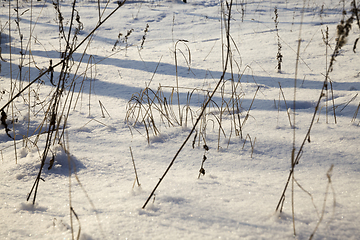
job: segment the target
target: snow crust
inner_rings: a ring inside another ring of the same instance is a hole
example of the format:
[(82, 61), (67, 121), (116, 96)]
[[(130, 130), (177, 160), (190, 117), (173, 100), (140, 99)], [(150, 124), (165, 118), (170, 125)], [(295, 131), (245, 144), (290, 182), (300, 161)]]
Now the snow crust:
[[(188, 93), (193, 93), (189, 107), (198, 115), (208, 91), (213, 90), (223, 71), (222, 45), (226, 48), (222, 11), (227, 12), (225, 3), (213, 0), (165, 1), (128, 1), (97, 30), (88, 46), (78, 73), (80, 77), (74, 91), (78, 105), (72, 105), (67, 122), (65, 144), (55, 144), (46, 160), (35, 203), (25, 200), (39, 172), (46, 133), (34, 144), (45, 111), (41, 103), (54, 89), (47, 74), (32, 87), (30, 122), (27, 112), (26, 96), (16, 99), (15, 117), (18, 121), (11, 123), (11, 107), (6, 109), (11, 135), (15, 124), (17, 151), (17, 161), (14, 154), (14, 141), (8, 137), (2, 125), (0, 131), (0, 239), (72, 239), (71, 215), (75, 240), (80, 229), (79, 239), (309, 239), (321, 218), (313, 239), (360, 239), (360, 179), (359, 116), (355, 115), (359, 103), (360, 77), (359, 52), (353, 53), (353, 43), (360, 35), (359, 27), (354, 23), (345, 46), (339, 52), (330, 75), (333, 91), (328, 100), (322, 98), (309, 139), (305, 143), (299, 163), (295, 168), (294, 176), (297, 181), (287, 189), (281, 214), (276, 208), (289, 175), (293, 142), (297, 153), (305, 138), (323, 85), (328, 64), (335, 46), (336, 27), (344, 17), (342, 1), (324, 0), (298, 1), (240, 0), (233, 2), (231, 23), (233, 80), (239, 82), (240, 116), (242, 122), (249, 115), (242, 129), (243, 139), (235, 134), (229, 112), (223, 114), (223, 126), (226, 136), (220, 134), (216, 118), (220, 113), (214, 105), (207, 111), (206, 134), (192, 145), (193, 137), (185, 146), (146, 207), (141, 208), (191, 130), (195, 117), (182, 126), (170, 126), (162, 123), (159, 116), (155, 119), (160, 134), (147, 136), (145, 126), (139, 123), (131, 128), (126, 120), (130, 100), (148, 87), (156, 91), (161, 85), (164, 96), (170, 101), (178, 78), (181, 106), (186, 106)], [(18, 75), (19, 53), (21, 48), (14, 9), (16, 3), (11, 1), (11, 40), (9, 36), (8, 2), (2, 2), (1, 13), (1, 74), (1, 107), (9, 100), (11, 85), (15, 82), (17, 91), (38, 75), (41, 70), (48, 68), (50, 58), (55, 64), (60, 58), (59, 29), (53, 3), (48, 1), (20, 3), (21, 18), (20, 27), (27, 47), (31, 43), (31, 64), (24, 67), (23, 74), (28, 75), (20, 81)], [(83, 26), (78, 36), (77, 44), (98, 24), (98, 1), (80, 1), (75, 4)], [(60, 1), (66, 31), (70, 20), (72, 1)], [(296, 106), (293, 106), (298, 39), (301, 39), (296, 86)], [(283, 58), (281, 73), (277, 71), (277, 54), (279, 41)], [(225, 93), (231, 92), (231, 68), (227, 68)], [(86, 44), (72, 55), (75, 63), (80, 60)], [(116, 2), (109, 2), (104, 17), (117, 7)], [(140, 185), (135, 184), (135, 176), (130, 147), (132, 151)], [(323, 37), (328, 26), (330, 47), (326, 48)], [(205, 175), (198, 176), (204, 154), (207, 158), (204, 163)], [(350, 1), (345, 1), (346, 19), (350, 16)], [(278, 31), (274, 28), (275, 8), (278, 12)], [(220, 91), (213, 99), (215, 103), (222, 104)], [(177, 111), (177, 99), (174, 93), (172, 108)], [(87, 63), (97, 64), (84, 74)], [(292, 199), (294, 203), (295, 237), (293, 228)], [(32, 18), (32, 39), (28, 38)], [(105, 9), (106, 3), (101, 1), (101, 10)], [(126, 42), (124, 36), (133, 29)], [(203, 148), (204, 143), (210, 148), (207, 152)], [(10, 76), (10, 59), (13, 72)], [(71, 212), (70, 204), (78, 219)], [(335, 105), (336, 125), (333, 110)]]

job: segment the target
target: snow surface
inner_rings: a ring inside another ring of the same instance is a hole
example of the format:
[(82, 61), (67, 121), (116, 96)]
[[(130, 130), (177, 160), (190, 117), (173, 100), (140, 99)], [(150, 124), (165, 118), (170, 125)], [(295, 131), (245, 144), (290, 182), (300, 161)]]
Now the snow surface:
[[(345, 46), (339, 51), (331, 76), (337, 124), (334, 123), (333, 104), (330, 90), (328, 102), (323, 98), (311, 132), (311, 141), (305, 143), (299, 164), (295, 168), (294, 176), (302, 188), (290, 182), (281, 214), (275, 210), (289, 175), (294, 132), (289, 123), (288, 113), (293, 124), (294, 82), (298, 40), (301, 39), (297, 77), (295, 120), (295, 147), (297, 152), (306, 136), (325, 77), (326, 70), (335, 46), (336, 27), (343, 18), (343, 2), (349, 17), (350, 1), (317, 0), (305, 1), (238, 0), (233, 3), (231, 23), (233, 80), (240, 83), (237, 92), (241, 105), (240, 117), (243, 122), (256, 92), (249, 114), (242, 130), (243, 140), (235, 134), (231, 119), (232, 113), (223, 114), (222, 126), (226, 137), (221, 133), (219, 143), (219, 112), (215, 105), (207, 109), (206, 132), (192, 147), (193, 135), (181, 152), (146, 207), (142, 207), (188, 134), (207, 94), (205, 90), (212, 91), (220, 78), (223, 68), (222, 48), (225, 44), (222, 14), (222, 3), (214, 0), (164, 1), (133, 1), (126, 2), (94, 35), (90, 43), (86, 42), (73, 56), (75, 67), (88, 45), (82, 64), (78, 71), (73, 67), (71, 77), (78, 76), (64, 138), (70, 155), (57, 143), (51, 149), (56, 161), (49, 171), (51, 153), (42, 173), (35, 204), (26, 200), (38, 173), (46, 134), (36, 137), (43, 119), (50, 92), (54, 91), (48, 74), (30, 88), (30, 122), (28, 112), (28, 91), (14, 101), (13, 107), (6, 108), (11, 136), (13, 132), (12, 118), (15, 122), (17, 159), (14, 154), (14, 141), (7, 136), (2, 125), (0, 136), (1, 159), (0, 168), (0, 239), (72, 239), (70, 205), (78, 217), (72, 214), (74, 239), (80, 230), (81, 239), (308, 239), (320, 221), (313, 239), (360, 239), (360, 206), (359, 115), (354, 121), (354, 115), (359, 104), (360, 76), (359, 54), (352, 51), (354, 40), (359, 37), (359, 27), (354, 23)], [(22, 48), (16, 23), (15, 2), (11, 2), (11, 27), (9, 32), (9, 3), (4, 1), (1, 10), (1, 70), (1, 107), (10, 99), (10, 89), (17, 91), (49, 66), (49, 60), (58, 61), (65, 44), (60, 47), (58, 18), (52, 2), (20, 2), (20, 30), (24, 37)], [(177, 114), (176, 74), (180, 89), (181, 107), (185, 106), (188, 92), (193, 93), (189, 106), (193, 111), (194, 117), (187, 124), (171, 126), (162, 123), (159, 115), (155, 119), (160, 134), (154, 135), (151, 129), (148, 142), (145, 128), (140, 123), (131, 128), (125, 120), (131, 97), (137, 97), (147, 85), (155, 92), (161, 84), (164, 96), (170, 101), (174, 89), (172, 107)], [(99, 12), (97, 1), (79, 1), (76, 6), (83, 26), (77, 40), (77, 44), (97, 25)], [(62, 0), (60, 4), (65, 24), (65, 31), (69, 29), (72, 2)], [(224, 95), (227, 100), (231, 91), (231, 70), (229, 66), (226, 76)], [(283, 58), (281, 74), (277, 70), (278, 33)], [(21, 49), (26, 49), (22, 79), (18, 68)], [(141, 187), (134, 182), (135, 176), (130, 147), (131, 147)], [(118, 4), (110, 1), (103, 16), (109, 14)], [(208, 159), (204, 162), (205, 175), (198, 177), (204, 153)], [(326, 48), (323, 37), (328, 26), (330, 47)], [(292, 210), (292, 188), (293, 194), (296, 236), (294, 236)], [(221, 105), (221, 93), (214, 95), (214, 102)], [(275, 26), (275, 7), (278, 11), (278, 32)], [(144, 43), (141, 49), (144, 30), (148, 24)], [(204, 138), (209, 150), (203, 150)], [(132, 29), (131, 33), (125, 42), (125, 34)], [(279, 83), (287, 102), (285, 106)], [(101, 9), (105, 9), (106, 3), (101, 1)], [(114, 46), (120, 32), (120, 41)], [(85, 72), (88, 63), (93, 66)], [(330, 109), (326, 118), (326, 105)], [(248, 135), (254, 146), (252, 150)]]

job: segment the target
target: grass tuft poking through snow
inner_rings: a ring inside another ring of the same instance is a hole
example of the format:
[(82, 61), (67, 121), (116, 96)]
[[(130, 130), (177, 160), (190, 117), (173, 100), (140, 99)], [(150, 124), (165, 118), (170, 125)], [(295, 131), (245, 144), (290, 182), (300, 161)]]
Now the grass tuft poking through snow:
[(0, 7), (0, 155), (0, 239), (292, 239), (356, 239), (359, 235), (360, 202), (359, 119), (359, 65), (358, 42), (360, 34), (359, 1), (255, 1), (247, 0), (229, 1), (202, 0), (180, 1), (42, 1), (10, 1)]

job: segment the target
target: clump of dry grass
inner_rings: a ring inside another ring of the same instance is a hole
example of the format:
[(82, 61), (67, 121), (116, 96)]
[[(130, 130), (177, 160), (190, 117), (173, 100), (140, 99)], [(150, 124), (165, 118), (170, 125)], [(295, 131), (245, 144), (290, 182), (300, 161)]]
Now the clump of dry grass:
[[(294, 235), (296, 235), (295, 224), (294, 195), (294, 184), (296, 183), (300, 188), (306, 192), (297, 181), (294, 175), (295, 171), (295, 166), (300, 163), (300, 159), (303, 155), (303, 149), (306, 142), (310, 142), (310, 134), (315, 121), (315, 117), (320, 110), (320, 103), (324, 96), (328, 95), (324, 93), (328, 88), (329, 83), (333, 94), (332, 84), (329, 77), (330, 74), (333, 70), (336, 57), (340, 54), (340, 51), (347, 41), (354, 18), (355, 19), (359, 17), (353, 13), (357, 13), (357, 11), (352, 10), (352, 15), (345, 21), (346, 10), (343, 10), (343, 18), (337, 26), (337, 37), (335, 40), (335, 46), (329, 62), (327, 65), (325, 77), (323, 84), (310, 124), (301, 145), (297, 150), (295, 147), (295, 120), (296, 98), (296, 83), (298, 67), (299, 53), (301, 38), (300, 39), (301, 29), (300, 30), (297, 55), (297, 60), (295, 72), (294, 99), (294, 115), (292, 123), (294, 127), (293, 140), (293, 147), (291, 153), (291, 168), (283, 191), (275, 211), (281, 212), (282, 210), (285, 199), (285, 194), (290, 182), (292, 187), (291, 195), (293, 226)], [(319, 220), (313, 232), (310, 237), (311, 240), (323, 218), (328, 191), (330, 186), (332, 187), (331, 180), (331, 176), (333, 167), (332, 165), (327, 173), (328, 183), (326, 189), (322, 214), (319, 216)], [(323, 39), (327, 49), (330, 45), (328, 35), (328, 28), (323, 34)], [(336, 118), (334, 100), (333, 101), (333, 105), (335, 124), (337, 123)], [(333, 209), (335, 206), (335, 194), (333, 190), (333, 196), (334, 202)], [(352, 2), (353, 10), (355, 5), (355, 1)], [(312, 198), (311, 193), (310, 196)]]
[[(24, 84), (25, 75), (21, 74), (25, 59), (25, 55), (29, 53), (29, 65), (34, 64), (39, 70), (39, 75), (31, 80), (31, 75), (29, 69), (29, 82), (25, 85), (16, 86), (15, 82), (11, 84), (10, 94), (10, 98), (1, 108), (2, 115), (1, 122), (5, 127), (8, 108), (12, 105), (12, 119), (14, 119), (14, 109), (17, 109), (15, 105), (21, 101), (14, 101), (21, 96), (28, 110), (28, 116), (27, 121), (31, 122), (30, 116), (32, 111), (34, 116), (42, 114), (43, 118), (34, 133), (28, 130), (27, 136), (23, 136), (24, 142), (32, 144), (37, 147), (38, 140), (44, 141), (44, 149), (40, 155), (41, 161), (39, 172), (31, 189), (27, 198), (28, 201), (33, 193), (33, 203), (35, 204), (37, 194), (40, 180), (42, 180), (42, 172), (47, 157), (52, 151), (53, 146), (60, 144), (65, 145), (64, 131), (73, 101), (74, 92), (79, 68), (82, 62), (83, 57), (75, 64), (73, 58), (73, 54), (79, 50), (79, 48), (87, 42), (90, 42), (95, 31), (115, 13), (125, 2), (119, 3), (117, 7), (95, 26), (91, 32), (80, 41), (78, 40), (78, 36), (83, 28), (83, 24), (80, 19), (80, 14), (74, 1), (72, 5), (70, 19), (64, 19), (60, 2), (56, 1), (52, 3), (56, 13), (56, 20), (58, 28), (60, 60), (55, 64), (51, 58), (47, 68), (38, 68), (30, 56), (32, 49), (22, 49), (24, 39), (30, 42), (32, 38), (33, 28), (31, 20), (29, 37), (25, 38), (21, 29), (19, 18), (20, 14), (18, 5), (15, 10), (18, 14), (16, 20), (17, 29), (21, 46), (18, 82)], [(41, 86), (42, 78), (48, 77), (52, 87), (50, 92), (45, 98), (45, 100), (39, 98), (37, 92)], [(31, 106), (30, 97), (30, 93), (35, 95), (36, 99), (33, 106)], [(9, 21), (8, 26), (10, 31), (11, 24), (10, 15), (11, 4), (9, 1)], [(17, 135), (14, 134), (14, 147), (16, 156)], [(10, 40), (9, 46), (10, 52), (10, 67), (12, 64), (11, 51), (12, 45)], [(86, 48), (81, 56), (85, 56)], [(25, 96), (27, 89), (29, 97)], [(35, 110), (39, 105), (41, 110)], [(31, 48), (31, 44), (26, 45)], [(34, 141), (29, 139), (34, 137)], [(6, 125), (5, 130), (9, 129)], [(58, 69), (57, 73), (54, 69)], [(71, 75), (75, 76), (71, 79)], [(36, 85), (40, 80), (40, 84)]]
[[(155, 192), (162, 181), (168, 172), (194, 132), (195, 134), (192, 146), (195, 147), (196, 137), (198, 137), (200, 145), (200, 139), (203, 139), (205, 152), (209, 149), (206, 143), (206, 131), (208, 128), (209, 116), (214, 116), (215, 118), (212, 122), (216, 122), (219, 127), (219, 136), (221, 131), (225, 136), (225, 132), (222, 125), (223, 117), (225, 112), (228, 112), (231, 120), (231, 130), (229, 134), (229, 141), (233, 132), (234, 133), (242, 138), (242, 129), (250, 115), (249, 113), (259, 87), (258, 88), (242, 123), (240, 117), (241, 111), (241, 94), (238, 93), (240, 84), (240, 76), (238, 82), (234, 82), (234, 77), (232, 65), (233, 62), (231, 46), (232, 40), (230, 32), (230, 28), (232, 5), (232, 1), (226, 2), (226, 6), (222, 4), (222, 10), (225, 32), (224, 37), (226, 42), (223, 54), (223, 72), (213, 91), (208, 92), (204, 101), (201, 105), (200, 112), (194, 119), (196, 119), (189, 133), (176, 153), (169, 165), (160, 179), (147, 199), (142, 208), (145, 208), (152, 197), (155, 196)], [(144, 108), (142, 103), (146, 103), (150, 107), (153, 101), (143, 101), (141, 95), (137, 95), (136, 99), (132, 98), (136, 101), (135, 107), (128, 108), (128, 111), (134, 120), (133, 125), (140, 122), (144, 123), (148, 122), (152, 122), (153, 118), (149, 107)], [(230, 98), (224, 98), (225, 94), (225, 86), (228, 81), (231, 87)], [(199, 177), (203, 174), (205, 174), (204, 164), (207, 158), (205, 154), (204, 154), (201, 166), (199, 172)], [(222, 89), (220, 91), (221, 100), (219, 104), (213, 99), (218, 89)], [(154, 105), (163, 118), (170, 119), (163, 114), (166, 113), (160, 106)], [(231, 77), (229, 81), (225, 80), (225, 75), (229, 66), (231, 73)], [(155, 93), (156, 97), (152, 98), (162, 102), (161, 106), (164, 106), (166, 102)], [(217, 117), (213, 112), (215, 108), (219, 114)], [(181, 125), (179, 121), (180, 118), (177, 118), (177, 124)], [(133, 109), (137, 109), (141, 111), (133, 111)], [(175, 112), (171, 111), (169, 116)], [(179, 89), (178, 84), (175, 88)], [(144, 116), (149, 117), (145, 120)], [(189, 112), (197, 112), (192, 110)], [(220, 143), (220, 135), (218, 140)], [(181, 116), (181, 111), (178, 115)], [(152, 126), (154, 130), (155, 129), (153, 124)]]

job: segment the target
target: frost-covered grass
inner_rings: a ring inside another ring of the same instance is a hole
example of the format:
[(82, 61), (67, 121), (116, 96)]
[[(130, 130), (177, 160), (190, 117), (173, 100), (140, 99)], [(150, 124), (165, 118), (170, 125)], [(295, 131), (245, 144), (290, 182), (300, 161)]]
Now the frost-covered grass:
[[(55, 86), (61, 70), (56, 66), (52, 81), (50, 71), (6, 107), (8, 133), (3, 124), (0, 133), (0, 239), (76, 239), (79, 233), (81, 239), (309, 239), (316, 228), (313, 239), (357, 239), (360, 233), (360, 204), (359, 119), (357, 115), (360, 70), (358, 53), (352, 51), (360, 32), (355, 18), (345, 44), (337, 54), (328, 78), (328, 89), (321, 98), (309, 136), (307, 135), (336, 45), (337, 25), (350, 17), (351, 1), (237, 1), (232, 4), (230, 32), (230, 60), (224, 80), (208, 106), (194, 133), (180, 153), (147, 205), (143, 208), (145, 202), (189, 133), (201, 111), (203, 105), (222, 75), (227, 49), (225, 21), (228, 13), (226, 3), (210, 0), (193, 0), (185, 4), (181, 1), (128, 1), (110, 18), (72, 55), (63, 93), (56, 96)], [(64, 33), (68, 33), (73, 2), (62, 1), (58, 13), (51, 2), (19, 2), (18, 10), (15, 2), (11, 2), (9, 27), (9, 2), (2, 2), (1, 13), (1, 107), (40, 74), (61, 61), (60, 53), (65, 51), (64, 35), (59, 34), (59, 11), (63, 18)], [(98, 2), (80, 0), (75, 7), (80, 17), (73, 27), (72, 34), (82, 24), (74, 46), (87, 37), (99, 21)], [(54, 134), (50, 145), (46, 145), (51, 116), (48, 110), (54, 95), (59, 101), (58, 120), (60, 116), (58, 136)], [(276, 209), (292, 166), (291, 162), (292, 150), (296, 155), (305, 140), (301, 157), (287, 188), (281, 212)], [(35, 203), (32, 204), (34, 193), (26, 200), (40, 170), (43, 151), (49, 146), (49, 153), (45, 159)], [(106, 8), (101, 20), (119, 5), (114, 2), (100, 2), (101, 11)], [(136, 182), (130, 147), (132, 151), (140, 186)], [(277, 56), (280, 50), (282, 56), (281, 69), (279, 73)], [(206, 173), (198, 178), (205, 154), (206, 158), (203, 167)], [(296, 81), (296, 108), (293, 107), (295, 75)], [(9, 138), (16, 130), (16, 141)], [(343, 6), (348, 13), (343, 16)], [(275, 23), (275, 7), (278, 15)], [(24, 36), (21, 42), (19, 32)]]

